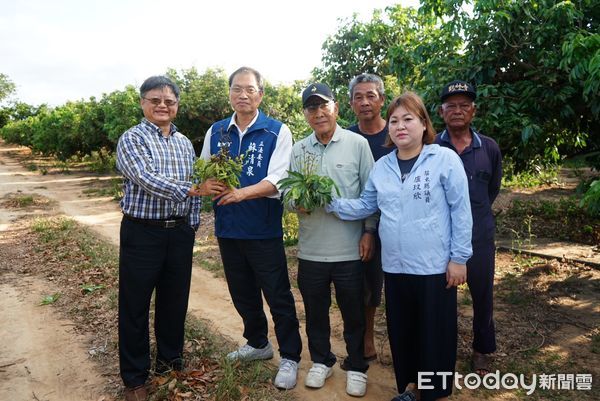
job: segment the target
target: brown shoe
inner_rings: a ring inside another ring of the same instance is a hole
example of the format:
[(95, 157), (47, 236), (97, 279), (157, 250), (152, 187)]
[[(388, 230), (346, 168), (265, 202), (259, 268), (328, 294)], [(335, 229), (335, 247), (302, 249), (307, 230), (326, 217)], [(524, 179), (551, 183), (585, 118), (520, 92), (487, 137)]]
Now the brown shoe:
[(127, 387), (124, 393), (125, 397), (125, 401), (148, 401), (148, 392), (145, 385), (141, 385), (136, 387)]

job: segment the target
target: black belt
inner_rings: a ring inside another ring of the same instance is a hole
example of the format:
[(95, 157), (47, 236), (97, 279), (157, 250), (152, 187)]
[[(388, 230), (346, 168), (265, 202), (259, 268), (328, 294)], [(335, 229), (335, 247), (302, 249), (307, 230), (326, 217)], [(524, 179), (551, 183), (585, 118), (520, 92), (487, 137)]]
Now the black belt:
[(167, 219), (146, 219), (138, 218), (124, 214), (124, 218), (132, 221), (147, 225), (160, 227), (165, 228), (172, 228), (187, 222), (186, 217), (174, 217)]

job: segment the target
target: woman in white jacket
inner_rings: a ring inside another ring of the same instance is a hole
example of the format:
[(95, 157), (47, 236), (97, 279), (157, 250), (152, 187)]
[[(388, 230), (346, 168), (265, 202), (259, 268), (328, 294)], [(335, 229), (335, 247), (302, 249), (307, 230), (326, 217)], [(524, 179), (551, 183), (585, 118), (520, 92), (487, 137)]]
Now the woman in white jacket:
[(391, 401), (444, 400), (452, 393), (453, 375), (456, 360), (457, 330), (456, 287), (466, 282), (466, 262), (472, 256), (471, 241), (472, 222), (467, 179), (460, 158), (452, 151), (433, 144), (435, 132), (423, 102), (415, 93), (407, 92), (392, 101), (387, 112), (389, 135), (386, 146), (396, 146), (397, 150), (380, 159), (374, 166), (364, 190), (359, 199), (334, 199), (326, 210), (345, 220), (363, 219), (379, 209), (381, 213), (379, 229), (382, 245), (382, 265), (385, 275), (385, 289), (388, 332), (398, 389), (403, 392)]

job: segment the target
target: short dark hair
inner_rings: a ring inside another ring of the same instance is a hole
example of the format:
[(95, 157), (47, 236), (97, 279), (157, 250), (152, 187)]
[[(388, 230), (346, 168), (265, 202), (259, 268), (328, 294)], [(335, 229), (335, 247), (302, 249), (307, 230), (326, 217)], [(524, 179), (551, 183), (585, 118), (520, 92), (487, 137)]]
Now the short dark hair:
[(250, 73), (254, 75), (256, 79), (259, 91), (263, 91), (264, 89), (264, 81), (262, 75), (256, 70), (250, 67), (244, 66), (242, 66), (233, 72), (229, 77), (228, 83), (230, 88), (236, 75), (244, 73)]
[(377, 87), (378, 92), (381, 97), (385, 97), (384, 84), (382, 78), (377, 75), (369, 73), (363, 73), (356, 76), (350, 81), (349, 86), (349, 97), (351, 101), (353, 97), (353, 91), (356, 85), (360, 83), (375, 83)]
[[(391, 116), (398, 107), (404, 107), (409, 112), (418, 117), (426, 128), (422, 140), (422, 144), (433, 144), (435, 137), (435, 131), (427, 110), (421, 98), (415, 92), (408, 91), (392, 100), (392, 101), (388, 107), (386, 118), (388, 125)], [(389, 132), (385, 141), (384, 146), (389, 147), (395, 146), (390, 136)]]
[(169, 78), (165, 76), (151, 76), (144, 81), (140, 88), (140, 97), (144, 97), (146, 93), (152, 90), (157, 89), (161, 89), (167, 87), (171, 89), (177, 99), (179, 100), (180, 94), (180, 90), (178, 86)]

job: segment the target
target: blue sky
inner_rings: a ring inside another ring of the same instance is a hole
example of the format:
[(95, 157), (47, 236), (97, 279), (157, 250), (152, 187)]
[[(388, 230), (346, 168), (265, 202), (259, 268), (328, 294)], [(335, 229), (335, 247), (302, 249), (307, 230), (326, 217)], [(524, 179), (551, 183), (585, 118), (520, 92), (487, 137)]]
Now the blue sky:
[(256, 67), (271, 83), (285, 83), (308, 78), (312, 69), (320, 64), (322, 43), (340, 26), (339, 19), (349, 19), (355, 12), (363, 20), (368, 20), (374, 11), (399, 2), (406, 6), (418, 6), (418, 0), (345, 0), (341, 2), (322, 0), (303, 0), (292, 2), (269, 0), (239, 1), (216, 0), (202, 1), (180, 0), (106, 0), (102, 1), (70, 0), (0, 0), (0, 73), (6, 74), (17, 86), (16, 98), (31, 104), (47, 103), (55, 105), (121, 89), (128, 84), (139, 85), (148, 76), (163, 73), (169, 66), (178, 70), (195, 67), (202, 72), (207, 68), (222, 67), (227, 73), (242, 65)]

